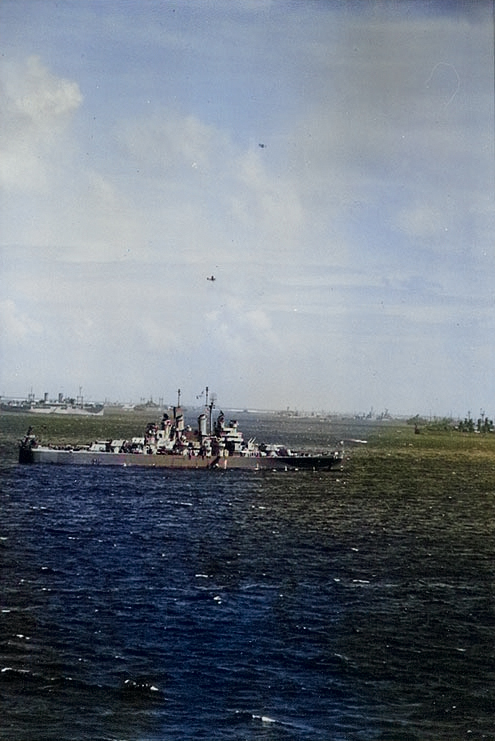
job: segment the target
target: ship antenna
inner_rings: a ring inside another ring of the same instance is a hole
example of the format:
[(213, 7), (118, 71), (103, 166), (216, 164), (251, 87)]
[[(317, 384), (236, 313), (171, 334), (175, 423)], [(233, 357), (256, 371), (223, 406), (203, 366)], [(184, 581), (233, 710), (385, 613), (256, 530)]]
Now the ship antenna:
[(177, 392), (178, 394), (178, 402), (177, 406), (180, 407), (180, 400), (181, 392), (180, 387)]

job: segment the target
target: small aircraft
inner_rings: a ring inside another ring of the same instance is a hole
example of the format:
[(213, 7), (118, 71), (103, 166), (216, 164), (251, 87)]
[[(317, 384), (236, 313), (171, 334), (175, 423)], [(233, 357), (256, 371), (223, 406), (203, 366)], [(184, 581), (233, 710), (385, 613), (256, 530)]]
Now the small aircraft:
[(216, 280), (215, 276), (213, 275), (209, 276), (207, 278), (208, 281), (212, 281), (212, 282)]

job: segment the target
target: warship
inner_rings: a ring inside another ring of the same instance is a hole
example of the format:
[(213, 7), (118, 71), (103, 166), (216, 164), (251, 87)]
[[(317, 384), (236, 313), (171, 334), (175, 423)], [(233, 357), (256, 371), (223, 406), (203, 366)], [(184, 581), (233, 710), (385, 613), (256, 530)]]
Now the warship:
[(185, 424), (184, 414), (180, 402), (180, 389), (177, 405), (163, 415), (161, 422), (147, 424), (143, 436), (126, 439), (97, 440), (87, 445), (66, 445), (42, 444), (38, 441), (31, 426), (19, 447), (19, 463), (28, 464), (94, 465), (113, 466), (132, 466), (179, 469), (299, 470), (327, 471), (343, 465), (343, 449), (317, 453), (295, 452), (282, 445), (258, 444), (254, 438), (245, 440), (236, 420), (226, 421), (222, 410), (213, 422), (214, 401), (209, 402), (207, 387), (205, 408), (198, 417), (196, 430)]

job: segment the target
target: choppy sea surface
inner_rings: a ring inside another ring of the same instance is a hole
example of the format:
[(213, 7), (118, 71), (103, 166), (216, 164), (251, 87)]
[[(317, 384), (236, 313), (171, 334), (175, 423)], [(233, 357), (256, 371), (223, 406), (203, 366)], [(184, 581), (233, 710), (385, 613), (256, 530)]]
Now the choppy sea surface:
[(1, 598), (0, 613), (0, 739), (15, 741), (182, 741), (196, 739), (227, 741), (319, 741), (495, 739), (494, 493), (468, 491), (418, 485), (407, 492), (349, 489), (347, 474), (211, 472), (9, 465), (2, 470), (0, 537)]

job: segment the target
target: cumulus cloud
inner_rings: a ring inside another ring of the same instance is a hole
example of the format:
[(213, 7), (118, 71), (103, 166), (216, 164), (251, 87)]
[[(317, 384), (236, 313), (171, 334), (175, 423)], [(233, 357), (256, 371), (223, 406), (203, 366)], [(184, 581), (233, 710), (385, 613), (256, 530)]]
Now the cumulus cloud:
[(236, 364), (240, 365), (253, 358), (265, 347), (279, 350), (283, 345), (283, 337), (278, 334), (267, 312), (261, 308), (252, 308), (232, 296), (225, 308), (211, 310), (206, 312), (206, 325), (216, 351), (221, 357), (228, 358)]
[[(204, 123), (190, 115), (182, 116), (173, 111), (165, 110), (157, 117), (140, 121), (128, 121), (118, 137), (139, 176), (145, 200), (155, 208), (155, 221), (163, 214), (170, 228), (178, 235), (173, 223), (180, 223), (186, 242), (191, 243), (188, 232), (195, 229), (195, 222), (203, 223), (200, 229), (205, 237), (209, 224), (218, 224), (225, 240), (224, 249), (228, 252), (232, 250), (232, 235), (242, 232), (244, 239), (249, 241), (250, 253), (263, 243), (270, 244), (273, 251), (282, 242), (285, 248), (291, 242), (303, 218), (296, 185), (293, 179), (270, 172), (259, 152), (249, 144), (244, 150), (232, 141), (226, 131)], [(185, 201), (193, 206), (191, 214), (185, 217)], [(221, 249), (222, 235), (218, 232), (214, 237)], [(231, 225), (231, 234), (225, 233), (225, 222)]]
[(150, 174), (180, 176), (185, 172), (191, 175), (190, 168), (208, 170), (211, 165), (212, 150), (214, 146), (219, 150), (228, 144), (214, 128), (203, 123), (195, 116), (191, 115), (182, 116), (172, 110), (164, 110), (160, 116), (153, 116), (141, 121), (127, 121), (122, 126), (119, 138), (128, 156), (132, 157), (136, 164)]
[(34, 318), (21, 310), (12, 299), (7, 299), (0, 302), (0, 332), (3, 342), (14, 346), (24, 342), (34, 335), (39, 334), (42, 330), (41, 324)]
[(76, 82), (57, 77), (50, 72), (37, 56), (32, 56), (22, 62), (13, 62), (2, 65), (0, 69), (0, 113), (2, 120), (3, 143), (0, 152), (0, 184), (6, 188), (36, 190), (46, 185), (50, 163), (48, 157), (52, 155), (59, 144), (59, 139), (70, 117), (82, 103), (82, 95)]
[(293, 178), (277, 176), (266, 168), (259, 153), (252, 149), (235, 157), (232, 176), (233, 184), (230, 197), (232, 214), (242, 226), (256, 225), (256, 232), (274, 253), (287, 253), (294, 246), (304, 221), (304, 211), (299, 195), (297, 184)]

